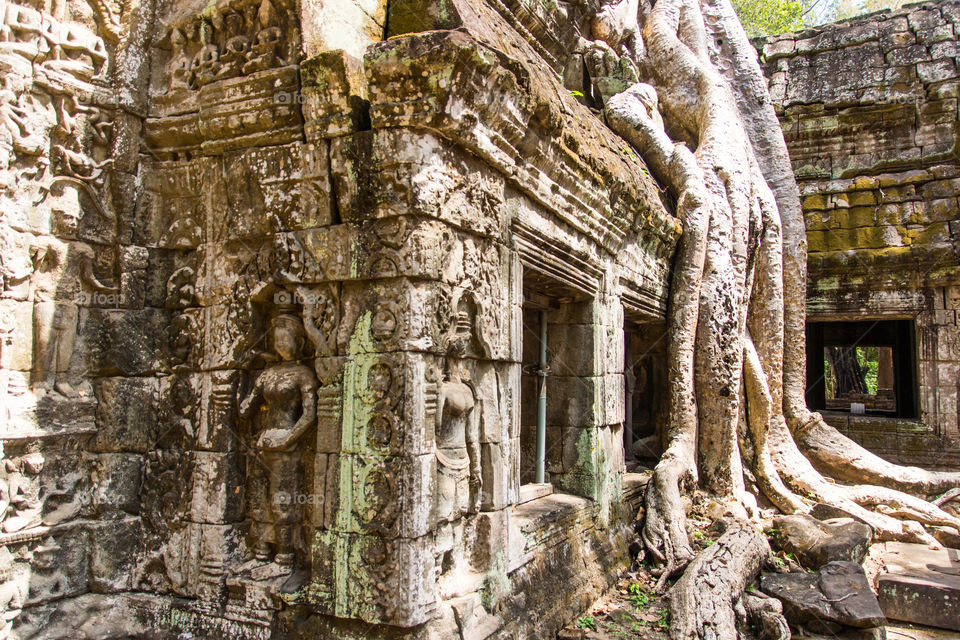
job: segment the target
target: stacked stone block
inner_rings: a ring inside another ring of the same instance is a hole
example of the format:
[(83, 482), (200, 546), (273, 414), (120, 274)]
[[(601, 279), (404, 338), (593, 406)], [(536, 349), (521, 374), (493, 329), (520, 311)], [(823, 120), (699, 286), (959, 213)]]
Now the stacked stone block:
[[(957, 438), (957, 355), (953, 346), (960, 333), (956, 323), (960, 246), (960, 152), (958, 148), (960, 77), (957, 66), (960, 5), (950, 1), (915, 4), (896, 11), (884, 11), (801, 32), (771, 38), (757, 42), (800, 187), (808, 241), (808, 320), (916, 319), (920, 417), (929, 434), (953, 441)], [(921, 430), (880, 420), (834, 417), (852, 435), (890, 458), (943, 466), (951, 463)]]

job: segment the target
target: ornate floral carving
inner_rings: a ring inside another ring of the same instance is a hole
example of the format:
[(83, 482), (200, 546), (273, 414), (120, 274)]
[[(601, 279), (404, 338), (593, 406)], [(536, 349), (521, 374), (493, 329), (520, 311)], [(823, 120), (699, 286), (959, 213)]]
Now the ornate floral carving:
[(337, 349), (337, 336), (340, 323), (340, 303), (337, 285), (331, 284), (311, 287), (298, 287), (296, 295), (303, 308), (303, 316), (306, 333), (314, 349), (316, 356), (321, 357), (336, 355)]

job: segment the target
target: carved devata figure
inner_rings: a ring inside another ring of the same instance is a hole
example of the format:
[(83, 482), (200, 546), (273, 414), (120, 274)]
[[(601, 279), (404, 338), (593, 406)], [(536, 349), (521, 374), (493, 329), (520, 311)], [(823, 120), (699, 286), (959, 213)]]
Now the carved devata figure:
[(40, 525), (43, 508), (43, 500), (41, 496), (40, 476), (44, 463), (44, 458), (40, 453), (34, 452), (23, 456), (18, 460), (4, 459), (2, 463), (4, 467), (0, 474), (0, 524), (4, 533), (17, 532)]
[(269, 344), (277, 361), (261, 373), (240, 405), (240, 416), (252, 421), (254, 442), (252, 459), (248, 467), (250, 489), (248, 511), (251, 521), (256, 561), (263, 565), (273, 557), (274, 566), (256, 576), (264, 578), (282, 575), (291, 571), (295, 560), (294, 537), (297, 524), (302, 520), (298, 498), (302, 490), (302, 470), (299, 449), (303, 436), (315, 424), (317, 383), (312, 369), (298, 361), (305, 347), (305, 332), (301, 320), (293, 315), (282, 313), (273, 318), (268, 333)]
[(120, 290), (116, 287), (106, 285), (97, 278), (94, 268), (95, 254), (92, 248), (82, 243), (73, 243), (68, 246), (58, 241), (43, 240), (31, 248), (34, 267), (31, 283), (31, 296), (34, 300), (33, 321), (34, 359), (31, 385), (39, 396), (52, 390), (67, 398), (77, 397), (78, 393), (67, 379), (78, 329), (78, 308), (75, 304), (57, 301), (53, 297), (60, 275), (72, 266), (76, 271), (83, 286), (97, 292), (114, 294)]
[(447, 366), (443, 381), (438, 389), (435, 419), (436, 455), (438, 463), (437, 480), (437, 516), (439, 522), (454, 522), (467, 513), (475, 513), (479, 511), (482, 487), (479, 436), (479, 412), (475, 411), (476, 396), (469, 372), (463, 366), (463, 358), (466, 353), (471, 324), (470, 319), (459, 313), (456, 333), (447, 350)]

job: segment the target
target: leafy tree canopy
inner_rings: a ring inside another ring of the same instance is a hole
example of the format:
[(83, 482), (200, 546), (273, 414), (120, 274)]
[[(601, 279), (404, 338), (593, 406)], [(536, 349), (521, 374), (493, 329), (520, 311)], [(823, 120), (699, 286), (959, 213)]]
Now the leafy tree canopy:
[(811, 0), (732, 0), (735, 9), (745, 29), (750, 36), (773, 35), (788, 31), (798, 30), (806, 26), (804, 18), (811, 4)]
[(907, 3), (903, 0), (840, 0), (834, 5), (832, 13), (828, 17), (829, 21), (843, 20), (867, 13), (871, 13), (885, 9), (898, 9)]
[(761, 36), (776, 35), (784, 32), (795, 31), (820, 24), (842, 20), (885, 9), (899, 9), (906, 0), (732, 0), (735, 9), (745, 29), (750, 36)]

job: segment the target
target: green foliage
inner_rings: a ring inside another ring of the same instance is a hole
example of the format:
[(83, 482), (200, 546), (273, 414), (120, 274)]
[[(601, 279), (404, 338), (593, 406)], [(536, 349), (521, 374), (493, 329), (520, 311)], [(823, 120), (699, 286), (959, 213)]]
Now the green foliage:
[(885, 9), (889, 9), (893, 10), (901, 8), (906, 2), (903, 0), (839, 0), (832, 8), (826, 17), (827, 21), (836, 21), (848, 19), (860, 15), (871, 13)]
[(596, 622), (592, 616), (584, 616), (577, 618), (575, 624), (578, 629), (583, 629), (596, 630)]
[(669, 630), (669, 626), (670, 614), (669, 609), (664, 609), (660, 611), (660, 617), (657, 621), (656, 624), (659, 629), (663, 631)]
[(774, 35), (788, 31), (798, 30), (808, 25), (805, 19), (817, 0), (732, 0), (733, 6), (749, 36)]
[(642, 608), (648, 605), (651, 599), (649, 595), (645, 593), (639, 593), (631, 595), (631, 601), (634, 606)]
[(826, 397), (831, 398), (836, 397), (836, 376), (830, 363), (829, 359), (824, 355), (825, 388)]
[(878, 386), (877, 381), (879, 366), (879, 351), (877, 347), (858, 347), (856, 351), (858, 360), (861, 368), (865, 373), (865, 380), (868, 394), (876, 395), (878, 391)]
[(731, 0), (734, 7), (745, 29), (750, 36), (770, 36), (789, 31), (795, 31), (821, 24), (849, 19), (861, 15), (887, 9), (894, 10), (901, 8), (908, 0)]

